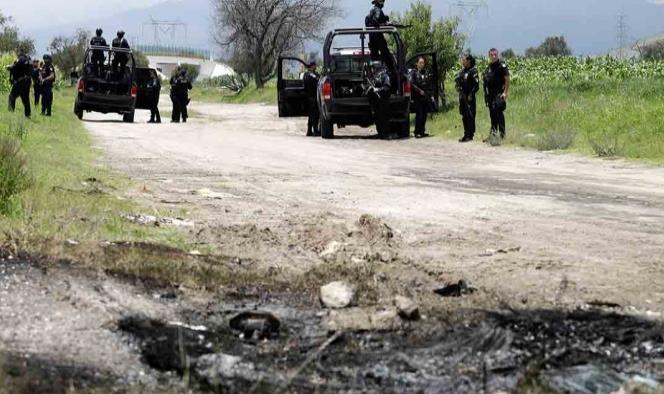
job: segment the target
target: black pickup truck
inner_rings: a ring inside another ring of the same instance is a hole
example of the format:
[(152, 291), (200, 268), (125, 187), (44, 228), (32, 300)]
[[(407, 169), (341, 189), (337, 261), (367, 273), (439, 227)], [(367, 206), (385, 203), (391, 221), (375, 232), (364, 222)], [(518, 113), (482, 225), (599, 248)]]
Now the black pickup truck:
[[(79, 119), (83, 119), (84, 112), (117, 113), (123, 116), (123, 121), (130, 123), (134, 121), (135, 109), (149, 109), (153, 97), (158, 97), (159, 84), (153, 84), (157, 74), (155, 69), (137, 67), (131, 50), (120, 48), (91, 46), (86, 51), (82, 75), (78, 81), (74, 112)], [(125, 69), (120, 71), (119, 66), (113, 67), (115, 56), (123, 56), (127, 60)], [(93, 62), (95, 56), (97, 60), (103, 57), (103, 61)]]
[[(421, 53), (406, 61), (404, 45), (397, 27), (386, 26), (379, 28), (360, 28), (338, 29), (330, 32), (327, 36), (323, 49), (324, 65), (318, 89), (318, 102), (321, 114), (320, 127), (322, 137), (328, 139), (334, 137), (334, 126), (341, 128), (352, 125), (363, 127), (370, 127), (375, 123), (369, 99), (366, 94), (367, 72), (371, 64), (370, 53), (368, 47), (369, 34), (379, 33), (388, 36), (388, 42), (392, 42), (396, 70), (393, 70), (392, 81), (393, 88), (390, 100), (390, 117), (391, 131), (406, 139), (410, 133), (411, 93), (412, 88), (408, 76), (409, 69), (414, 67), (418, 57), (425, 57), (431, 70), (431, 77), (427, 79), (431, 86), (426, 90), (438, 100), (437, 58), (434, 53)], [(301, 74), (293, 71), (305, 69), (306, 65), (303, 60), (293, 57), (280, 57), (278, 65), (278, 104), (280, 117), (298, 117), (307, 115), (307, 99)]]

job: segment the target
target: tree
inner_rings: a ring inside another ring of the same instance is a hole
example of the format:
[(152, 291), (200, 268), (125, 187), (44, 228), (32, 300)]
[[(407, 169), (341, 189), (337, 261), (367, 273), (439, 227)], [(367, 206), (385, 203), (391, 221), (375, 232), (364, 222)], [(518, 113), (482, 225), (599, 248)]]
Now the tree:
[(35, 51), (34, 43), (32, 39), (26, 38), (21, 38), (18, 28), (12, 24), (12, 18), (5, 16), (0, 11), (0, 53), (14, 53), (23, 52), (31, 56)]
[(78, 29), (72, 36), (58, 36), (54, 38), (48, 47), (48, 50), (53, 58), (53, 62), (61, 71), (68, 72), (83, 64), (86, 50), (88, 45), (90, 33), (82, 29)]
[(526, 57), (559, 57), (568, 56), (572, 55), (572, 52), (568, 45), (564, 36), (557, 37), (547, 37), (542, 44), (538, 47), (531, 47), (527, 49), (525, 53)]
[(251, 72), (257, 87), (262, 88), (266, 82), (274, 77), (278, 56), (301, 47), (304, 41), (323, 38), (320, 35), (330, 19), (341, 14), (337, 0), (212, 0), (214, 25), (218, 27), (214, 33), (214, 39), (222, 48), (230, 50), (231, 65), (235, 67), (240, 66), (239, 72)]
[(509, 48), (501, 52), (501, 57), (505, 59), (512, 59), (517, 57), (516, 53), (515, 52), (512, 48)]
[(637, 46), (641, 56), (641, 58), (648, 60), (664, 60), (664, 39), (661, 39), (641, 45)]
[(457, 18), (433, 20), (432, 6), (420, 0), (410, 4), (410, 8), (402, 15), (397, 13), (393, 14), (391, 19), (396, 23), (411, 26), (400, 31), (404, 42), (407, 57), (409, 58), (421, 52), (436, 52), (439, 66), (439, 79), (443, 85), (447, 75), (458, 64), (458, 60), (464, 46), (465, 38), (459, 31), (459, 22)]

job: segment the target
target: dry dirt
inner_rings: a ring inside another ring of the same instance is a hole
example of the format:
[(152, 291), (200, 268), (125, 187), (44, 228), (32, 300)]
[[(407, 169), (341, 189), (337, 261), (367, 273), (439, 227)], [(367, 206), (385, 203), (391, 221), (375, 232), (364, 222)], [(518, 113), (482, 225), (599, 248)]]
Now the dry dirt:
[[(664, 168), (560, 154), (490, 147), (479, 143), (464, 145), (435, 138), (386, 142), (369, 138), (371, 130), (354, 129), (340, 130), (338, 140), (303, 137), (304, 120), (278, 119), (275, 107), (260, 105), (222, 105), (195, 103), (192, 108), (198, 115), (186, 124), (145, 125), (146, 115), (141, 113), (135, 125), (122, 124), (107, 116), (88, 115), (86, 125), (105, 153), (104, 158), (111, 167), (125, 173), (145, 187), (129, 196), (150, 202), (156, 209), (185, 210), (196, 223), (194, 236), (225, 254), (253, 260), (284, 276), (308, 270), (323, 261), (318, 254), (337, 242), (325, 260), (352, 261), (371, 260), (371, 253), (378, 252), (378, 260), (389, 261), (386, 274), (401, 292), (426, 293), (437, 286), (463, 278), (486, 293), (531, 307), (574, 306), (595, 301), (608, 302), (661, 316), (664, 306)], [(384, 240), (370, 228), (357, 239), (344, 234), (363, 232), (358, 220), (363, 214), (392, 228), (395, 237)]]
[[(531, 361), (517, 341), (542, 330), (541, 346), (579, 346), (575, 331), (585, 334), (583, 354), (601, 355), (612, 369), (618, 360), (634, 367), (630, 354), (659, 359), (659, 369), (649, 369), (661, 381), (664, 350), (660, 328), (640, 319), (620, 326), (623, 314), (664, 320), (664, 168), (559, 154), (490, 147), (479, 143), (463, 145), (435, 138), (386, 142), (370, 138), (371, 131), (353, 128), (339, 131), (337, 140), (304, 137), (305, 119), (278, 119), (274, 106), (192, 104), (195, 115), (187, 124), (148, 125), (146, 113), (138, 113), (136, 124), (124, 124), (114, 115), (85, 114), (85, 124), (100, 149), (100, 162), (131, 177), (137, 186), (122, 196), (140, 201), (150, 216), (180, 215), (196, 225), (184, 228), (203, 250), (224, 255), (244, 270), (277, 279), (298, 289), (342, 278), (359, 286), (359, 307), (385, 306), (396, 293), (417, 299), (425, 316), (422, 325), (391, 336), (353, 335), (328, 350), (332, 355), (301, 382), (302, 393), (324, 381), (339, 390), (377, 393), (392, 383), (395, 391), (411, 388), (467, 387), (462, 392), (484, 390), (514, 388)], [(44, 377), (42, 386), (23, 386), (23, 392), (65, 392), (71, 382), (140, 384), (159, 392), (160, 384), (180, 388), (188, 382), (173, 378), (182, 365), (156, 372), (149, 361), (151, 343), (168, 343), (157, 351), (180, 355), (182, 330), (157, 323), (179, 321), (226, 326), (214, 319), (251, 308), (267, 309), (285, 321), (289, 333), (273, 344), (249, 344), (232, 333), (222, 339), (279, 388), (309, 352), (327, 341), (319, 323), (322, 315), (313, 293), (303, 299), (262, 289), (224, 289), (216, 294), (233, 294), (226, 299), (183, 287), (174, 293), (103, 274), (57, 266), (47, 269), (0, 258), (0, 366), (10, 370), (9, 378), (0, 371), (0, 388), (24, 375), (10, 371), (35, 367)], [(487, 334), (493, 342), (514, 342), (519, 361), (509, 365), (510, 377), (485, 372), (487, 359), (476, 355)], [(451, 327), (450, 336), (437, 319), (456, 324), (447, 312), (467, 309), (522, 310), (526, 314), (493, 319), (497, 332), (482, 325)], [(463, 278), (477, 291), (461, 298), (443, 299), (432, 291)], [(622, 315), (568, 315), (537, 310), (569, 311), (588, 304), (611, 308)], [(258, 384), (247, 371), (223, 389), (243, 391)], [(121, 330), (123, 317), (141, 315), (130, 319), (129, 332), (145, 342), (137, 342)], [(401, 372), (402, 357), (419, 366)], [(570, 352), (558, 366), (577, 367), (580, 361), (568, 361)], [(596, 334), (603, 327), (615, 326), (618, 334)], [(617, 343), (625, 352), (597, 351), (596, 345), (612, 350)], [(588, 376), (582, 362), (579, 370), (558, 372)], [(448, 370), (462, 359), (469, 368)], [(195, 330), (183, 331), (192, 337), (208, 339)], [(468, 357), (455, 354), (460, 347), (468, 346)], [(344, 373), (363, 377), (351, 382)], [(49, 379), (58, 380), (57, 391)]]

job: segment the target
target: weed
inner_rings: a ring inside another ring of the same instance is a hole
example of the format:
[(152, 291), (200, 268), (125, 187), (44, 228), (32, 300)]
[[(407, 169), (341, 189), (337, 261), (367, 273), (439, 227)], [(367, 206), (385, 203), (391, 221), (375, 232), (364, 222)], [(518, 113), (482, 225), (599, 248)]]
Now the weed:
[(536, 144), (536, 148), (541, 151), (566, 150), (572, 146), (576, 137), (576, 132), (569, 130), (560, 131), (548, 130), (538, 137)]
[(624, 144), (620, 140), (619, 136), (614, 134), (606, 133), (602, 133), (601, 135), (589, 137), (588, 141), (593, 151), (597, 156), (602, 157), (614, 157), (621, 156), (624, 149)]
[(21, 149), (19, 142), (16, 139), (7, 137), (0, 137), (0, 214), (7, 214), (11, 212), (16, 204), (15, 198), (29, 187), (31, 183), (31, 179), (28, 170), (27, 160)]

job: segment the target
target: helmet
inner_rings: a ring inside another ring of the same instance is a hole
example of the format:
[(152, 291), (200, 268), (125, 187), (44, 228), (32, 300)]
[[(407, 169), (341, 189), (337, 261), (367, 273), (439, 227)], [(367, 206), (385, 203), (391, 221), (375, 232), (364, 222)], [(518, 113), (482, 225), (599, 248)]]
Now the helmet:
[(308, 67), (313, 67), (317, 66), (317, 62), (315, 58), (311, 58), (308, 63), (307, 66)]
[(120, 38), (123, 38), (125, 34), (126, 33), (122, 30), (120, 30), (117, 32), (117, 36)]
[(99, 29), (96, 29), (96, 34), (97, 36), (101, 36), (103, 34), (103, 30), (101, 28), (97, 28)]
[(372, 61), (371, 64), (372, 68), (376, 70), (379, 70), (385, 68), (383, 62), (379, 61)]
[(183, 77), (186, 76), (187, 72), (187, 70), (186, 69), (182, 69), (179, 71), (179, 75)]
[(383, 5), (385, 4), (385, 0), (373, 0), (372, 3), (372, 4), (379, 5)]
[(43, 60), (46, 61), (52, 61), (52, 56), (49, 54), (44, 54), (43, 56)]

